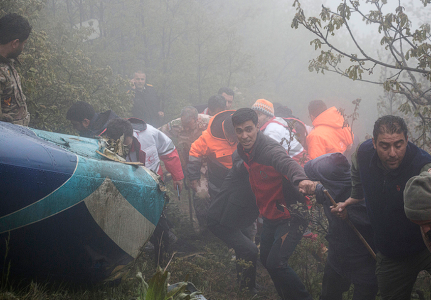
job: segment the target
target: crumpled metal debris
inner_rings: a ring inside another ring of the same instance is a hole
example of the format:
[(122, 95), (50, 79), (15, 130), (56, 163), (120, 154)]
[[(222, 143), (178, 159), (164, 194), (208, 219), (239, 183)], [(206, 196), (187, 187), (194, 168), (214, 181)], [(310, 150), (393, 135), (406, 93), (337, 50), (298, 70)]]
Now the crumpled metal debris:
[(112, 139), (102, 136), (99, 139), (99, 151), (105, 155), (110, 159), (116, 161), (124, 162), (127, 160), (125, 159), (128, 154), (130, 150), (129, 146), (124, 145), (124, 135), (123, 135), (117, 140)]

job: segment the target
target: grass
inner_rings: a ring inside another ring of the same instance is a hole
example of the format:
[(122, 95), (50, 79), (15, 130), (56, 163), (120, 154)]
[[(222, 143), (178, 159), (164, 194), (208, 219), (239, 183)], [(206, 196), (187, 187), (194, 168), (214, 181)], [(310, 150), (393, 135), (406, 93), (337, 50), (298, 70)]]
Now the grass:
[[(233, 299), (240, 300), (256, 300), (260, 299), (275, 300), (279, 299), (269, 275), (259, 261), (257, 267), (257, 282), (261, 288), (258, 294), (254, 297), (245, 292), (240, 292), (237, 284), (234, 255), (233, 251), (228, 249), (225, 244), (208, 232), (200, 235), (194, 233), (193, 226), (190, 222), (188, 211), (188, 201), (184, 192), (179, 202), (173, 193), (167, 210), (168, 218), (176, 225), (172, 230), (179, 239), (173, 246), (174, 254), (166, 269), (170, 274), (169, 283), (188, 281), (192, 282), (202, 293), (206, 299), (217, 300)], [(2, 277), (0, 284), (0, 300), (25, 300), (29, 299), (46, 300), (56, 299), (63, 300), (138, 300), (142, 296), (143, 288), (142, 280), (136, 275), (140, 272), (147, 283), (156, 271), (152, 251), (143, 252), (143, 254), (125, 276), (121, 283), (116, 285), (102, 283), (90, 288), (78, 287), (67, 284), (54, 284), (46, 282), (33, 282), (24, 285), (10, 280), (7, 275), (9, 266), (3, 266)], [(322, 245), (326, 245), (322, 226), (313, 226), (312, 231), (319, 234), (316, 240), (303, 239), (290, 259), (290, 264), (300, 277), (314, 300), (319, 298), (325, 260), (325, 255), (322, 251)], [(422, 291), (426, 300), (431, 300), (431, 276), (423, 271), (419, 276), (414, 290)], [(343, 296), (345, 300), (351, 299), (353, 294), (352, 289)], [(323, 228), (326, 226), (324, 221)]]

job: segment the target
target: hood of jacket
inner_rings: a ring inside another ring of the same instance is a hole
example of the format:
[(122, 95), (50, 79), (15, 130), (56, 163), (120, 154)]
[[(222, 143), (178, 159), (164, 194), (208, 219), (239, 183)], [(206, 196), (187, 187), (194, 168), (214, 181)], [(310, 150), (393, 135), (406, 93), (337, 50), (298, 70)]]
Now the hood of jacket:
[(136, 118), (129, 118), (128, 120), (132, 125), (133, 129), (137, 131), (145, 131), (147, 129), (147, 125), (146, 122), (140, 119)]
[(319, 115), (314, 119), (312, 123), (314, 127), (318, 126), (323, 125), (335, 128), (343, 128), (344, 122), (344, 118), (341, 114), (335, 107), (331, 107), (326, 110)]
[[(211, 118), (208, 124), (207, 130), (210, 135), (214, 138), (223, 139), (223, 140), (227, 140), (226, 135), (224, 131), (223, 122), (231, 116), (235, 111), (236, 110), (228, 110), (220, 112)], [(230, 119), (229, 122), (231, 122)]]
[[(313, 181), (320, 181), (323, 186), (327, 189), (337, 202), (338, 202), (336, 198), (339, 196), (344, 197), (346, 193), (350, 194), (351, 185), (350, 166), (345, 156), (340, 153), (332, 153), (323, 155), (308, 162), (304, 165), (304, 170), (308, 178)], [(346, 199), (340, 199), (340, 201), (344, 201)]]

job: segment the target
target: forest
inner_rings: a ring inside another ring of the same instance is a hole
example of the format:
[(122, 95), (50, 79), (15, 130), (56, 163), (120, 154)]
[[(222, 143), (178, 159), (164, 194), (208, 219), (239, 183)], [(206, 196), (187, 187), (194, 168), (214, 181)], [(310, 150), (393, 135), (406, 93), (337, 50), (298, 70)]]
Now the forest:
[[(319, 99), (342, 110), (361, 142), (371, 134), (374, 122), (380, 115), (395, 114), (406, 118), (411, 140), (426, 150), (431, 149), (431, 52), (429, 14), (431, 0), (374, 1), (316, 0), (216, 0), (0, 0), (0, 16), (13, 12), (26, 16), (33, 28), (20, 60), (19, 71), (31, 118), (30, 127), (59, 133), (77, 134), (66, 119), (66, 112), (74, 102), (84, 101), (93, 105), (96, 111), (112, 110), (121, 117), (131, 117), (132, 104), (131, 81), (136, 70), (145, 72), (148, 83), (154, 86), (165, 114), (164, 124), (178, 117), (183, 106), (207, 103), (209, 97), (216, 94), (220, 87), (231, 87), (235, 93), (233, 108), (250, 107), (258, 98), (280, 103), (292, 109), (294, 115), (311, 125), (307, 109), (309, 101)], [(185, 216), (177, 216), (177, 236), (191, 242), (193, 255), (172, 260), (169, 271), (176, 282), (190, 279), (210, 299), (250, 299), (232, 287), (235, 271), (230, 252), (215, 241), (186, 235), (191, 229), (187, 221), (186, 196), (182, 195), (183, 203), (172, 204), (171, 212), (182, 211)], [(314, 298), (318, 299), (323, 271), (324, 255), (321, 251), (327, 224), (313, 224), (312, 230), (320, 235), (316, 240), (303, 240), (292, 258), (292, 264)], [(138, 299), (142, 286), (134, 281), (118, 287), (79, 292), (58, 290), (48, 293), (46, 289), (34, 283), (22, 288), (20, 299)], [(416, 288), (425, 292), (425, 299), (431, 299), (430, 276), (422, 273)], [(0, 299), (19, 299), (13, 294), (4, 293), (11, 287), (1, 282)], [(268, 287), (259, 299), (277, 299), (274, 287)], [(271, 281), (261, 265), (258, 278), (263, 284), (271, 285)], [(139, 272), (149, 275), (155, 271), (145, 262)], [(232, 277), (225, 276), (226, 269), (231, 270)]]
[[(223, 86), (228, 86), (236, 92), (234, 107), (250, 106), (256, 99), (263, 98), (286, 105), (292, 109), (294, 114), (308, 121), (306, 108), (310, 100), (320, 99), (351, 112), (353, 108), (351, 102), (358, 98), (363, 98), (360, 114), (368, 125), (358, 129), (361, 137), (370, 132), (371, 124), (376, 116), (376, 102), (384, 89), (371, 85), (366, 85), (335, 76), (324, 76), (308, 71), (309, 60), (314, 56), (314, 48), (308, 44), (315, 38), (305, 30), (295, 30), (290, 27), (296, 11), (289, 1), (270, 1), (263, 3), (256, 1), (173, 1), (109, 1), (3, 0), (1, 8), (2, 13), (13, 11), (27, 16), (33, 27), (26, 49), (20, 58), (22, 65), (20, 72), (32, 117), (31, 127), (60, 132), (71, 132), (71, 127), (65, 120), (65, 113), (72, 103), (78, 101), (88, 101), (99, 111), (111, 109), (124, 118), (130, 115), (131, 105), (129, 81), (137, 69), (147, 73), (147, 82), (155, 87), (166, 115), (166, 123), (177, 116), (184, 105), (204, 103)], [(306, 5), (316, 12), (321, 8), (309, 1)]]

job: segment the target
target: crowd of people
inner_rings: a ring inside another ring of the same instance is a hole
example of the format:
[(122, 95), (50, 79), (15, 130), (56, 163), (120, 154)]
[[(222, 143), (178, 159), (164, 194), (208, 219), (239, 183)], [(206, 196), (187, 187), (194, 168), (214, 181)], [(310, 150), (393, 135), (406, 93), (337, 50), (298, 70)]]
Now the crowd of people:
[[(317, 202), (322, 205), (329, 224), (327, 237), (329, 252), (325, 267), (320, 300), (339, 300), (353, 283), (355, 300), (375, 299), (379, 291), (381, 299), (410, 299), (413, 287), (419, 272), (426, 269), (431, 275), (431, 155), (409, 141), (406, 123), (401, 117), (389, 115), (380, 117), (374, 124), (373, 137), (359, 144), (343, 116), (335, 107), (328, 107), (321, 99), (309, 102), (308, 112), (312, 122), (311, 127), (295, 117), (286, 106), (260, 98), (249, 108), (233, 109), (235, 92), (224, 86), (203, 105), (187, 106), (182, 109), (180, 117), (162, 125), (164, 115), (154, 87), (148, 84), (144, 72), (136, 71), (132, 79), (133, 118), (121, 119), (111, 110), (97, 114), (91, 105), (85, 102), (76, 102), (68, 109), (66, 117), (81, 136), (90, 137), (101, 135), (116, 140), (122, 138), (127, 149), (124, 155), (127, 161), (140, 162), (163, 178), (164, 174), (162, 164), (172, 178), (174, 191), (181, 193), (185, 181), (193, 189), (193, 204), (200, 232), (210, 231), (235, 251), (237, 260), (251, 262), (246, 266), (237, 262), (238, 287), (254, 294), (259, 292), (256, 282), (256, 265), (258, 257), (267, 270), (281, 299), (312, 299), (299, 277), (289, 265), (289, 259), (304, 234), (309, 222), (300, 211), (291, 206), (298, 203), (310, 204), (309, 197), (315, 195)], [(0, 120), (26, 126), (30, 119), (18, 73), (14, 67), (31, 31), (31, 27), (26, 19), (16, 14), (9, 14), (0, 19), (0, 85), (1, 101)], [(169, 251), (169, 222), (163, 214), (151, 240), (155, 248), (156, 262), (163, 262), (163, 253)], [(255, 242), (257, 219), (262, 220), (259, 249)]]

